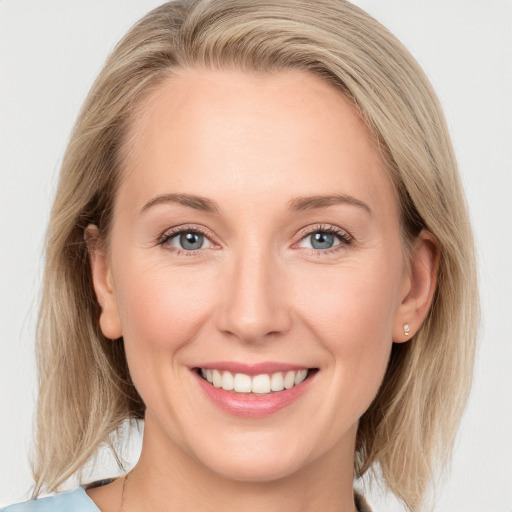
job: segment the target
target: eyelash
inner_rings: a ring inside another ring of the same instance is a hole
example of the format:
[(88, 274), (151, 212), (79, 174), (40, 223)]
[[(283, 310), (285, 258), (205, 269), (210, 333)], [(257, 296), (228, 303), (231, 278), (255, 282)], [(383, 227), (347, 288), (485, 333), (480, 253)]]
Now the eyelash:
[[(336, 236), (341, 242), (329, 249), (310, 249), (315, 255), (324, 256), (334, 254), (352, 244), (353, 238), (349, 233), (335, 226), (329, 225), (317, 225), (302, 229), (299, 233), (300, 237), (299, 241), (294, 244), (294, 246), (302, 241), (311, 234), (320, 232)], [(179, 256), (195, 256), (203, 249), (191, 250), (180, 249), (172, 246), (167, 243), (178, 235), (185, 233), (190, 233), (202, 235), (209, 240), (213, 244), (211, 240), (211, 235), (201, 228), (197, 226), (185, 226), (178, 227), (162, 235), (158, 240), (158, 245), (167, 250)]]
[(178, 235), (185, 233), (191, 233), (201, 235), (208, 239), (211, 243), (211, 235), (201, 228), (197, 226), (180, 226), (169, 231), (164, 234), (159, 238), (158, 243), (163, 248), (168, 251), (179, 256), (194, 256), (198, 254), (203, 249), (193, 250), (187, 250), (181, 249), (171, 246), (168, 242)]
[(295, 245), (303, 240), (308, 236), (314, 233), (324, 233), (334, 235), (340, 240), (340, 243), (329, 249), (310, 249), (316, 255), (325, 256), (331, 255), (340, 251), (351, 245), (353, 242), (353, 237), (347, 232), (335, 226), (329, 225), (318, 225), (306, 228), (305, 228), (299, 232), (300, 240)]

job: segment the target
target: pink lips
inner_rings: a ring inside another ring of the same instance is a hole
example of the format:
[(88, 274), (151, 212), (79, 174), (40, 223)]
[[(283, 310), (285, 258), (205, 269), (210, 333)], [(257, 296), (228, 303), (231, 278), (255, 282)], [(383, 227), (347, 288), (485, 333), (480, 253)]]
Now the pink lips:
[[(256, 418), (273, 414), (296, 401), (308, 388), (316, 376), (315, 372), (299, 384), (289, 389), (262, 395), (254, 394), (242, 394), (215, 387), (200, 376), (196, 367), (193, 371), (194, 377), (205, 394), (210, 400), (224, 411), (237, 416)], [(229, 362), (217, 362), (200, 365), (205, 369), (217, 369), (223, 371), (229, 371), (233, 373), (242, 373), (252, 376), (265, 373), (271, 374), (278, 372), (297, 371), (305, 368), (304, 366), (276, 363), (267, 363), (249, 364)]]

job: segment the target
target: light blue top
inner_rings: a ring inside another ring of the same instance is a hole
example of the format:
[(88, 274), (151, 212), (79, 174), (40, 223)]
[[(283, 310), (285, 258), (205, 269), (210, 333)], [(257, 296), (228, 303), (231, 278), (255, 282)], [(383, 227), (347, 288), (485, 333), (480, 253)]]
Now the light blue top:
[[(51, 497), (37, 499), (18, 504), (12, 505), (0, 511), (1, 512), (102, 512), (88, 496), (84, 487), (80, 487), (74, 490), (58, 494)], [(370, 508), (362, 496), (356, 493), (355, 498), (356, 507), (359, 512), (371, 512)]]
[(37, 499), (9, 506), (0, 512), (100, 512), (100, 510), (89, 497), (82, 486), (74, 490), (58, 494), (50, 497)]

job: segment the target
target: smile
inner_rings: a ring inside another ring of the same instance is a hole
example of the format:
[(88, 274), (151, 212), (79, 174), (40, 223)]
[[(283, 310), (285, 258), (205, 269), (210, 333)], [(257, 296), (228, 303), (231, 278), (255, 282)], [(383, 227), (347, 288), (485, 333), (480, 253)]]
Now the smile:
[(259, 418), (276, 413), (282, 409), (290, 407), (304, 395), (317, 379), (319, 369), (284, 363), (268, 363), (248, 364), (229, 362), (217, 362), (190, 368), (197, 382), (205, 397), (209, 401), (231, 415), (248, 418)]
[(234, 373), (217, 369), (210, 369), (200, 368), (201, 377), (217, 388), (221, 388), (226, 391), (232, 391), (236, 393), (249, 393), (262, 395), (290, 389), (298, 385), (308, 377), (309, 369), (291, 370), (286, 372), (264, 373), (252, 376), (242, 373)]

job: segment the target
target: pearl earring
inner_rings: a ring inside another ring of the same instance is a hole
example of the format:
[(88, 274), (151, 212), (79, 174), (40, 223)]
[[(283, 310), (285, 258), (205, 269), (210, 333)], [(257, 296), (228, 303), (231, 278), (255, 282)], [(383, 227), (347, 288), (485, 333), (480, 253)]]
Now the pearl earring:
[(404, 332), (405, 336), (409, 336), (410, 332), (410, 327), (408, 323), (404, 324)]

